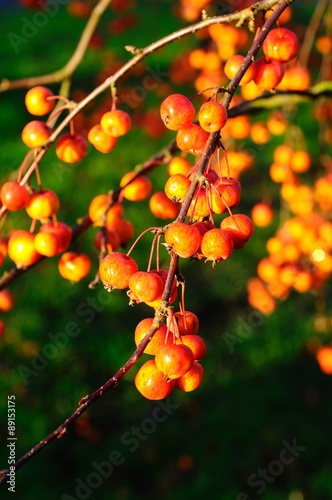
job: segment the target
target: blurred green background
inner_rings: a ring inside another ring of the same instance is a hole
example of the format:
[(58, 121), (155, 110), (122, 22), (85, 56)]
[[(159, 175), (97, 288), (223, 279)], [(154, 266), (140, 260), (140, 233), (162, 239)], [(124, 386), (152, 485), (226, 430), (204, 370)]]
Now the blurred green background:
[[(278, 217), (271, 228), (259, 229), (245, 248), (214, 268), (202, 262), (182, 262), (181, 269), (186, 279), (186, 308), (195, 312), (200, 320), (200, 333), (206, 341), (208, 353), (203, 362), (205, 376), (201, 387), (192, 393), (173, 392), (166, 404), (144, 400), (134, 387), (133, 379), (138, 367), (133, 368), (115, 389), (109, 391), (91, 407), (69, 431), (66, 437), (51, 444), (16, 472), (16, 496), (25, 500), (83, 498), (122, 500), (201, 498), (205, 495), (212, 499), (321, 500), (332, 498), (331, 420), (332, 416), (331, 392), (332, 378), (322, 374), (308, 346), (315, 341), (314, 319), (319, 296), (292, 294), (269, 318), (254, 312), (246, 302), (246, 281), (253, 276), (259, 259), (266, 255), (265, 242), (278, 226)], [(134, 348), (133, 334), (136, 324), (152, 312), (146, 305), (129, 308), (125, 292), (108, 294), (100, 287), (95, 290), (87, 289), (98, 267), (98, 256), (92, 242), (96, 230), (92, 229), (77, 243), (94, 260), (89, 278), (74, 286), (58, 275), (57, 258), (44, 261), (9, 287), (16, 299), (14, 310), (0, 317), (6, 322), (6, 332), (0, 340), (1, 358), (0, 364), (1, 470), (7, 466), (7, 395), (16, 395), (17, 459), (53, 430), (74, 411), (80, 398), (102, 385), (128, 359)], [(58, 218), (72, 224), (85, 213), (93, 196), (116, 187), (121, 176), (152, 155), (175, 136), (171, 131), (155, 137), (148, 136), (139, 122), (107, 157), (91, 149), (87, 158), (75, 167), (64, 166), (50, 150), (40, 168), (43, 185), (55, 190), (62, 200)], [(15, 52), (8, 37), (9, 32), (20, 34), (26, 19), (32, 21), (36, 11), (21, 8), (17, 2), (2, 2), (0, 19), (2, 78), (14, 79), (51, 72), (63, 66), (74, 48), (85, 23), (85, 19), (69, 16), (65, 6)], [(72, 89), (90, 92), (109, 67), (130, 57), (123, 47), (128, 44), (141, 47), (185, 24), (172, 14), (175, 2), (140, 0), (130, 13), (134, 20), (129, 30), (113, 35), (108, 24), (125, 14), (109, 10), (97, 30), (104, 40), (102, 48), (91, 48), (73, 78)], [(25, 89), (0, 94), (0, 170), (2, 180), (18, 167), (27, 151), (20, 138), (22, 128), (30, 118), (24, 107)], [(147, 58), (146, 68), (163, 74), (156, 89), (147, 92), (142, 83), (144, 71), (134, 71), (123, 83), (124, 88), (137, 90), (130, 111), (136, 117), (146, 109), (157, 109), (167, 86), (170, 65), (178, 52), (198, 45), (197, 39), (189, 37)], [(274, 208), (279, 209), (278, 193), (267, 175), (274, 147), (283, 141), (282, 137), (258, 148), (248, 139), (240, 145), (255, 154), (255, 168), (243, 175), (241, 210), (245, 213), (267, 193), (274, 197)], [(134, 222), (136, 235), (148, 226), (158, 223), (150, 213), (146, 202), (125, 203), (125, 216)], [(307, 138), (318, 134), (309, 104), (302, 104), (294, 118), (304, 129)], [(140, 242), (133, 254), (143, 268), (147, 262), (152, 237), (148, 234)], [(49, 335), (67, 331), (70, 323), (80, 333), (68, 339), (67, 345), (55, 349)], [(27, 216), (15, 213), (2, 231), (17, 227), (29, 228)], [(165, 165), (151, 175), (155, 190), (162, 189), (167, 176)], [(295, 21), (307, 22), (313, 2), (304, 3), (295, 13)], [(287, 454), (287, 463), (281, 462), (285, 448), (298, 445), (298, 450)], [(1, 498), (11, 498), (6, 484), (1, 487)], [(176, 89), (192, 95), (195, 89), (189, 85)], [(314, 156), (318, 153), (315, 141), (307, 147)], [(111, 105), (110, 96), (104, 96), (103, 106)], [(163, 265), (167, 266), (167, 252), (162, 250)], [(325, 310), (332, 312), (329, 298)]]

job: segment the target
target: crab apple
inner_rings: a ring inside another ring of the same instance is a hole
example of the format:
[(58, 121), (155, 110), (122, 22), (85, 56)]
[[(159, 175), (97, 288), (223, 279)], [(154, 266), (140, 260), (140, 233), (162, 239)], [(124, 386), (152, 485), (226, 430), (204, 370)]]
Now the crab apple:
[(88, 144), (86, 138), (79, 134), (66, 133), (66, 134), (61, 135), (56, 144), (56, 154), (60, 160), (70, 164), (76, 163), (83, 159), (87, 155), (88, 149)]
[(58, 269), (61, 276), (66, 279), (74, 283), (78, 282), (84, 278), (89, 274), (91, 267), (91, 261), (89, 257), (85, 254), (76, 252), (66, 252), (62, 254), (58, 264)]
[(191, 124), (185, 128), (181, 128), (177, 133), (176, 138), (176, 142), (179, 149), (185, 152), (190, 153), (194, 155), (198, 155), (202, 153), (209, 137), (209, 133), (202, 129), (201, 125)]
[(328, 375), (332, 375), (332, 346), (320, 346), (316, 353), (316, 358), (322, 372)]
[(176, 319), (179, 332), (180, 336), (187, 335), (196, 335), (199, 330), (199, 320), (197, 316), (193, 312), (189, 311), (183, 311), (181, 312), (176, 312), (174, 315)]
[(1, 319), (0, 322), (0, 337), (4, 334), (5, 330), (5, 325), (3, 321)]
[(110, 291), (113, 289), (126, 289), (129, 285), (129, 280), (132, 275), (138, 271), (138, 266), (135, 260), (131, 257), (125, 254), (118, 252), (112, 252), (104, 257), (99, 267), (99, 276), (106, 290)]
[[(105, 194), (100, 194), (93, 198), (89, 206), (88, 213), (89, 217), (95, 226), (101, 227), (104, 223), (103, 218), (108, 206), (110, 205), (111, 200), (109, 196)], [(110, 224), (122, 217), (124, 210), (123, 205), (117, 202), (108, 209), (106, 216), (106, 225)]]
[(131, 276), (129, 280), (129, 290), (133, 293), (134, 297), (143, 302), (152, 302), (157, 299), (161, 297), (163, 290), (163, 282), (160, 276), (155, 273), (148, 272), (142, 271), (138, 271)]
[(115, 233), (119, 236), (121, 246), (125, 246), (133, 237), (135, 231), (132, 222), (126, 219), (118, 219), (111, 222), (106, 221), (106, 229)]
[(27, 147), (31, 148), (35, 148), (41, 146), (47, 142), (52, 133), (52, 129), (45, 123), (37, 120), (33, 120), (26, 124), (22, 131), (22, 140)]
[(164, 190), (167, 197), (171, 200), (177, 203), (182, 203), (187, 193), (190, 186), (191, 182), (188, 177), (180, 173), (178, 174), (174, 174), (169, 177), (165, 184)]
[(167, 196), (165, 192), (155, 192), (151, 197), (149, 203), (149, 207), (152, 214), (156, 217), (163, 219), (175, 219), (179, 212), (180, 208), (180, 204), (174, 202)]
[(35, 235), (25, 230), (15, 230), (10, 236), (8, 242), (8, 255), (11, 260), (15, 263), (18, 268), (29, 266), (33, 264), (39, 260), (41, 256), (35, 249), (34, 242)]
[(45, 115), (49, 113), (54, 109), (55, 103), (55, 99), (51, 99), (54, 95), (52, 91), (48, 88), (44, 86), (35, 86), (28, 91), (25, 96), (25, 104), (28, 111), (32, 114), (37, 116), (41, 116)]
[(165, 344), (166, 345), (161, 346), (155, 356), (156, 367), (170, 379), (174, 379), (178, 378), (186, 373), (191, 367), (194, 361), (194, 357), (193, 353), (189, 347), (183, 344), (173, 344), (169, 345)]
[(175, 384), (175, 380), (167, 380), (166, 376), (159, 370), (156, 366), (155, 360), (149, 360), (143, 364), (135, 376), (134, 383), (139, 392), (147, 399), (152, 400), (160, 400), (166, 398), (171, 393), (174, 388)]
[(235, 214), (223, 219), (220, 225), (221, 230), (227, 232), (230, 236), (233, 242), (234, 249), (239, 249), (243, 247), (252, 235), (254, 231), (254, 225), (252, 221), (249, 217), (244, 214)]
[(193, 121), (195, 117), (195, 109), (191, 101), (185, 96), (181, 94), (172, 94), (165, 98), (160, 107), (160, 114), (161, 118), (165, 125), (168, 129), (177, 131), (186, 127), (190, 125)]
[(264, 202), (259, 202), (261, 203), (256, 203), (252, 208), (251, 213), (251, 217), (255, 226), (261, 227), (265, 227), (269, 225), (270, 225), (273, 220), (274, 216), (274, 212), (271, 206), (268, 204)]
[(112, 151), (115, 147), (117, 143), (117, 138), (106, 133), (100, 124), (96, 124), (89, 130), (88, 135), (88, 140), (96, 149), (102, 153), (108, 153)]
[[(162, 346), (166, 344), (173, 344), (173, 337), (171, 333), (167, 334), (167, 328), (165, 324), (162, 324), (157, 330), (143, 352), (151, 355), (155, 355)], [(146, 318), (141, 320), (136, 327), (134, 335), (136, 347), (139, 343), (143, 339), (148, 332), (151, 327), (153, 323), (153, 318)]]
[(285, 63), (296, 57), (298, 53), (299, 47), (299, 43), (296, 34), (292, 31), (283, 27), (279, 27), (270, 31), (267, 35), (263, 43), (262, 48), (266, 58), (273, 59), (277, 60), (283, 63)]
[(201, 249), (202, 254), (206, 259), (206, 261), (212, 260), (214, 264), (220, 260), (225, 260), (231, 256), (233, 249), (233, 242), (231, 236), (225, 231), (221, 229), (215, 228), (205, 233), (202, 238)]
[(180, 156), (174, 156), (170, 161), (168, 165), (168, 172), (169, 176), (176, 174), (182, 174), (186, 176), (189, 175), (190, 171), (192, 170), (192, 166), (189, 161), (185, 158)]
[(136, 177), (136, 172), (132, 171), (123, 176), (120, 182), (120, 187), (124, 189), (122, 189), (122, 193), (123, 197), (130, 201), (140, 201), (144, 200), (148, 197), (151, 192), (152, 188), (152, 184), (149, 178), (144, 175), (140, 175)]
[(219, 130), (224, 127), (227, 121), (228, 117), (227, 112), (224, 106), (218, 102), (212, 101), (208, 101), (203, 104), (200, 108), (198, 115), (198, 119), (199, 123), (203, 130), (207, 132), (215, 132)]
[(34, 244), (35, 248), (37, 252), (44, 256), (49, 257), (54, 256), (59, 253), (60, 241), (59, 237), (55, 233), (47, 232), (39, 232), (35, 235)]
[(113, 137), (117, 138), (126, 134), (130, 131), (131, 127), (131, 119), (128, 113), (124, 111), (120, 110), (113, 110), (115, 111), (110, 111), (103, 114), (101, 118), (100, 124), (105, 133)]
[(4, 289), (0, 291), (0, 312), (8, 312), (13, 308), (14, 304), (14, 297), (12, 293), (8, 290)]
[(2, 205), (6, 206), (7, 209), (11, 211), (16, 211), (21, 209), (25, 207), (29, 201), (30, 195), (26, 187), (21, 185), (16, 182), (8, 181), (1, 186), (0, 198)]
[(31, 195), (27, 205), (26, 206), (26, 212), (32, 219), (36, 219), (40, 220), (47, 219), (57, 212), (59, 208), (60, 204), (59, 199), (55, 192), (49, 189), (45, 189), (34, 193)]
[[(236, 74), (242, 65), (244, 60), (244, 56), (237, 54), (230, 57), (226, 62), (224, 67), (224, 71), (227, 77), (231, 80)], [(247, 69), (240, 81), (239, 85), (244, 85), (252, 81), (255, 75), (256, 71), (256, 67), (254, 61)]]
[(256, 60), (256, 71), (254, 81), (258, 87), (262, 90), (270, 90), (276, 87), (281, 81), (283, 77), (285, 72), (284, 67), (281, 62), (273, 59), (261, 58)]
[[(171, 304), (176, 300), (177, 296), (177, 282), (176, 278), (174, 278), (171, 287), (170, 295), (168, 300), (169, 304)], [(160, 270), (151, 270), (151, 273), (154, 273), (158, 275), (162, 279), (163, 287), (163, 291), (164, 291), (167, 279), (168, 273), (169, 272), (163, 269), (158, 269)], [(152, 302), (147, 302), (147, 305), (156, 309), (160, 306), (162, 299), (162, 295), (154, 301)]]
[(97, 232), (94, 238), (94, 244), (97, 249), (100, 250), (102, 245), (103, 240), (104, 238), (104, 242), (107, 252), (110, 253), (114, 251), (120, 246), (121, 242), (119, 234), (115, 231), (106, 228), (105, 232), (101, 231), (101, 230)]
[(173, 222), (167, 229), (165, 233), (165, 241), (167, 245), (171, 248), (173, 252), (181, 257), (186, 258), (192, 257), (197, 251), (200, 246), (202, 237), (200, 231), (196, 228), (185, 223), (181, 222)]
[(178, 339), (176, 341), (177, 344), (181, 344), (188, 346), (192, 351), (194, 356), (194, 360), (196, 361), (201, 359), (205, 357), (206, 353), (206, 345), (202, 337), (199, 336), (195, 334), (193, 335), (189, 335), (187, 334), (182, 336)]
[(192, 366), (192, 367), (182, 376), (175, 380), (175, 386), (179, 389), (184, 392), (190, 392), (198, 388), (202, 381), (204, 373), (204, 370), (201, 364), (195, 361)]
[(58, 253), (61, 253), (65, 251), (71, 243), (72, 233), (73, 232), (71, 227), (65, 223), (61, 221), (57, 221), (55, 222), (48, 222), (41, 225), (39, 229), (39, 232), (51, 233), (57, 236), (59, 241)]
[(240, 182), (236, 179), (232, 177), (225, 178), (219, 179), (214, 183), (214, 187), (218, 190), (211, 189), (211, 206), (214, 213), (220, 214), (228, 210), (228, 208), (234, 208), (240, 203), (241, 197), (241, 186)]

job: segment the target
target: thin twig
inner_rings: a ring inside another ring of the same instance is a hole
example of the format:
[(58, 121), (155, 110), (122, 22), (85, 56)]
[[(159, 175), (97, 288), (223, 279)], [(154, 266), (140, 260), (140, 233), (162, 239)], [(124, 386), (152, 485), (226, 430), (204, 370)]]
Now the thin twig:
[(22, 88), (30, 88), (36, 85), (45, 85), (64, 81), (65, 80), (72, 76), (83, 59), (89, 45), (92, 36), (103, 13), (110, 4), (112, 0), (100, 0), (98, 4), (95, 6), (83, 31), (79, 41), (73, 54), (64, 67), (52, 73), (26, 78), (11, 81), (7, 79), (3, 79), (0, 83), (0, 92)]

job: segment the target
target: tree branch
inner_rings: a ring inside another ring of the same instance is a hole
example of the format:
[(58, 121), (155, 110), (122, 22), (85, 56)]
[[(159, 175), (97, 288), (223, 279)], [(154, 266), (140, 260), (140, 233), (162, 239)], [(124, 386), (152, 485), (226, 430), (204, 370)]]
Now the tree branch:
[(11, 81), (7, 79), (3, 79), (0, 83), (0, 92), (22, 88), (30, 88), (37, 85), (45, 85), (64, 81), (65, 80), (72, 76), (81, 62), (88, 48), (92, 36), (103, 13), (110, 4), (112, 0), (100, 0), (91, 13), (90, 17), (82, 33), (81, 37), (73, 54), (64, 67), (52, 73), (26, 78)]

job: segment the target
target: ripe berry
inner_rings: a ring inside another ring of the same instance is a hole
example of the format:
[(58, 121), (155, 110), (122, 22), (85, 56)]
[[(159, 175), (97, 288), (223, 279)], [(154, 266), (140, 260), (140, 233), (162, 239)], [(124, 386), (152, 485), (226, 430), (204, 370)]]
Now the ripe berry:
[(51, 190), (45, 189), (34, 193), (31, 195), (27, 205), (26, 206), (26, 211), (29, 216), (34, 219), (44, 220), (50, 217), (58, 211), (60, 204), (59, 199), (55, 192)]
[(322, 372), (328, 375), (332, 375), (332, 347), (330, 346), (323, 346), (318, 349), (318, 350), (316, 354), (316, 358)]
[(206, 232), (202, 238), (201, 246), (201, 250), (202, 254), (206, 259), (207, 261), (210, 260), (214, 263), (229, 258), (232, 253), (233, 249), (233, 243), (232, 239), (228, 233), (222, 230), (217, 228)]
[(259, 88), (263, 90), (270, 90), (276, 87), (281, 81), (283, 77), (285, 72), (284, 67), (281, 62), (271, 59), (261, 58), (256, 61), (256, 73), (254, 79), (254, 81)]
[(194, 357), (195, 360), (199, 360), (205, 357), (206, 353), (206, 345), (202, 337), (199, 336), (195, 334), (196, 335), (185, 335), (181, 336), (181, 339), (177, 339), (176, 343), (179, 344), (183, 343), (182, 344), (187, 346), (192, 350)]
[(163, 290), (163, 283), (161, 278), (155, 273), (140, 271), (138, 271), (131, 276), (129, 280), (129, 288), (133, 295), (133, 300), (138, 299), (138, 301), (148, 302), (152, 302), (157, 299), (161, 297)]
[(25, 99), (25, 104), (28, 111), (32, 114), (37, 116), (41, 116), (45, 115), (49, 113), (54, 109), (55, 103), (55, 99), (48, 99), (54, 96), (53, 92), (49, 88), (42, 86), (35, 86), (29, 90), (26, 94)]
[(254, 227), (253, 223), (249, 217), (244, 214), (236, 214), (225, 218), (220, 225), (221, 230), (229, 234), (233, 242), (234, 249), (239, 249), (243, 247), (253, 233)]
[[(89, 206), (88, 213), (89, 216), (94, 225), (100, 227), (103, 225), (103, 217), (108, 205), (110, 204), (110, 197), (105, 194), (100, 194), (93, 198)], [(122, 217), (124, 210), (123, 205), (119, 203), (114, 203), (107, 212), (106, 217), (106, 225), (110, 224)]]
[(100, 124), (96, 124), (89, 130), (88, 137), (88, 141), (99, 151), (103, 153), (108, 153), (114, 149), (117, 143), (117, 138), (110, 135), (106, 133)]
[(94, 238), (94, 244), (97, 249), (100, 250), (102, 245), (103, 238), (105, 238), (104, 244), (108, 253), (114, 252), (120, 245), (121, 243), (120, 237), (118, 233), (107, 228), (105, 232), (101, 231), (97, 232)]
[(187, 127), (193, 122), (195, 115), (195, 109), (193, 105), (189, 99), (185, 96), (181, 94), (172, 94), (165, 99), (162, 103), (160, 107), (160, 114), (161, 118), (165, 125), (168, 129), (177, 131), (183, 128)]
[(223, 105), (217, 102), (213, 101), (208, 101), (202, 105), (199, 111), (198, 118), (199, 123), (203, 130), (210, 132), (215, 132), (219, 130), (225, 126), (228, 117), (227, 112)]
[[(232, 55), (226, 62), (224, 67), (224, 71), (227, 77), (231, 80), (236, 74), (243, 64), (244, 56), (240, 55)], [(256, 67), (254, 62), (248, 68), (243, 76), (240, 81), (239, 85), (244, 85), (252, 81), (254, 77), (256, 72)]]
[[(155, 355), (162, 346), (166, 344), (166, 336), (167, 338), (167, 344), (172, 344), (173, 342), (172, 334), (170, 332), (167, 336), (167, 328), (165, 324), (162, 324), (153, 336), (151, 340), (147, 346), (144, 350), (144, 353), (152, 355)], [(148, 332), (153, 322), (153, 318), (146, 318), (141, 320), (136, 327), (134, 336), (136, 347), (139, 343)]]
[(91, 266), (91, 262), (90, 258), (86, 255), (82, 253), (72, 252), (65, 252), (61, 257), (58, 264), (58, 268), (60, 273), (62, 277), (74, 283), (78, 282), (84, 278), (89, 274)]
[(40, 232), (35, 235), (34, 244), (36, 251), (42, 255), (49, 257), (54, 256), (59, 253), (60, 242), (59, 238), (55, 233), (47, 232)]
[(189, 311), (177, 312), (174, 314), (177, 320), (177, 323), (180, 336), (187, 335), (194, 335), (198, 333), (199, 327), (199, 321), (197, 316), (193, 312)]
[(174, 220), (177, 216), (179, 212), (180, 208), (180, 203), (175, 203), (163, 192), (155, 192), (151, 197), (149, 203), (149, 207), (152, 214), (156, 217), (163, 219), (170, 219)]
[(129, 285), (129, 280), (132, 275), (138, 271), (138, 266), (135, 260), (128, 255), (117, 252), (112, 252), (104, 257), (99, 267), (99, 276), (105, 288), (109, 291), (113, 289), (126, 289)]
[(170, 161), (168, 165), (168, 172), (169, 176), (180, 173), (186, 176), (191, 172), (192, 166), (186, 158), (179, 156), (174, 156)]
[(202, 238), (199, 230), (193, 226), (187, 224), (182, 222), (173, 222), (167, 229), (165, 235), (165, 241), (174, 253), (184, 258), (188, 258), (194, 255), (197, 251), (201, 243)]
[(241, 186), (240, 182), (236, 179), (231, 177), (219, 179), (214, 183), (214, 187), (217, 189), (217, 193), (215, 189), (211, 189), (211, 203), (213, 212), (219, 214), (224, 212), (229, 209), (226, 207), (232, 208), (236, 207), (240, 203), (241, 197)]
[(6, 289), (0, 291), (0, 312), (8, 312), (13, 308), (14, 304), (14, 297), (10, 291)]
[(34, 264), (41, 256), (35, 249), (34, 245), (34, 241), (35, 235), (25, 230), (15, 230), (10, 236), (8, 242), (8, 255), (11, 260), (15, 263), (18, 268), (28, 266)]
[(59, 221), (55, 222), (49, 222), (42, 224), (39, 230), (40, 233), (44, 232), (53, 234), (57, 236), (59, 243), (58, 253), (64, 252), (68, 247), (71, 241), (72, 235), (72, 228), (64, 222)]
[(164, 187), (165, 193), (170, 200), (177, 203), (181, 203), (183, 202), (191, 183), (191, 182), (184, 174), (178, 173), (180, 174), (175, 174), (170, 176), (166, 182)]
[(149, 178), (143, 175), (138, 176), (137, 178), (128, 184), (128, 182), (136, 176), (136, 173), (133, 171), (129, 172), (123, 176), (120, 182), (120, 187), (122, 187), (122, 193), (123, 197), (130, 201), (141, 201), (146, 199), (149, 195), (152, 189), (152, 184)]
[(185, 128), (181, 128), (177, 133), (176, 138), (176, 142), (179, 149), (185, 152), (193, 154), (198, 155), (202, 153), (209, 137), (209, 133), (203, 130), (201, 126), (195, 124), (191, 124)]
[(298, 53), (299, 45), (298, 40), (296, 34), (292, 31), (288, 29), (282, 27), (278, 27), (270, 31), (267, 35), (263, 43), (262, 48), (264, 53), (267, 58), (277, 60), (283, 63), (285, 63), (296, 57)]
[(155, 359), (156, 367), (162, 372), (170, 379), (174, 379), (178, 378), (186, 373), (191, 367), (194, 361), (194, 357), (193, 353), (189, 347), (183, 344), (176, 344), (166, 345), (168, 344), (161, 346), (156, 354)]
[(118, 137), (124, 135), (130, 131), (131, 125), (131, 119), (128, 113), (124, 111), (120, 110), (115, 110), (104, 113), (101, 119), (100, 124), (105, 133), (113, 137)]
[(56, 154), (60, 160), (71, 164), (76, 163), (81, 160), (87, 155), (88, 149), (88, 144), (85, 138), (81, 134), (76, 134), (66, 133), (61, 136), (58, 140), (56, 146)]
[(255, 226), (261, 227), (265, 227), (269, 225), (272, 221), (274, 217), (274, 212), (270, 205), (264, 202), (259, 202), (261, 203), (256, 203), (252, 208), (251, 213), (251, 217)]
[(175, 380), (167, 380), (166, 376), (156, 367), (155, 360), (149, 360), (143, 364), (135, 376), (134, 383), (139, 392), (146, 398), (150, 400), (160, 400), (165, 398), (171, 393), (173, 389), (175, 384)]
[(198, 362), (194, 362), (191, 368), (182, 376), (175, 380), (175, 384), (177, 388), (185, 392), (190, 392), (196, 389), (201, 383), (203, 378), (204, 372), (202, 365)]
[(25, 186), (22, 186), (16, 182), (8, 182), (4, 183), (1, 189), (0, 196), (1, 201), (2, 205), (6, 206), (7, 209), (11, 211), (16, 211), (21, 209), (25, 207), (29, 200), (30, 195), (28, 191)]
[(52, 129), (45, 123), (40, 121), (34, 120), (25, 125), (22, 131), (22, 140), (27, 147), (32, 148), (39, 147), (47, 142), (52, 133)]

